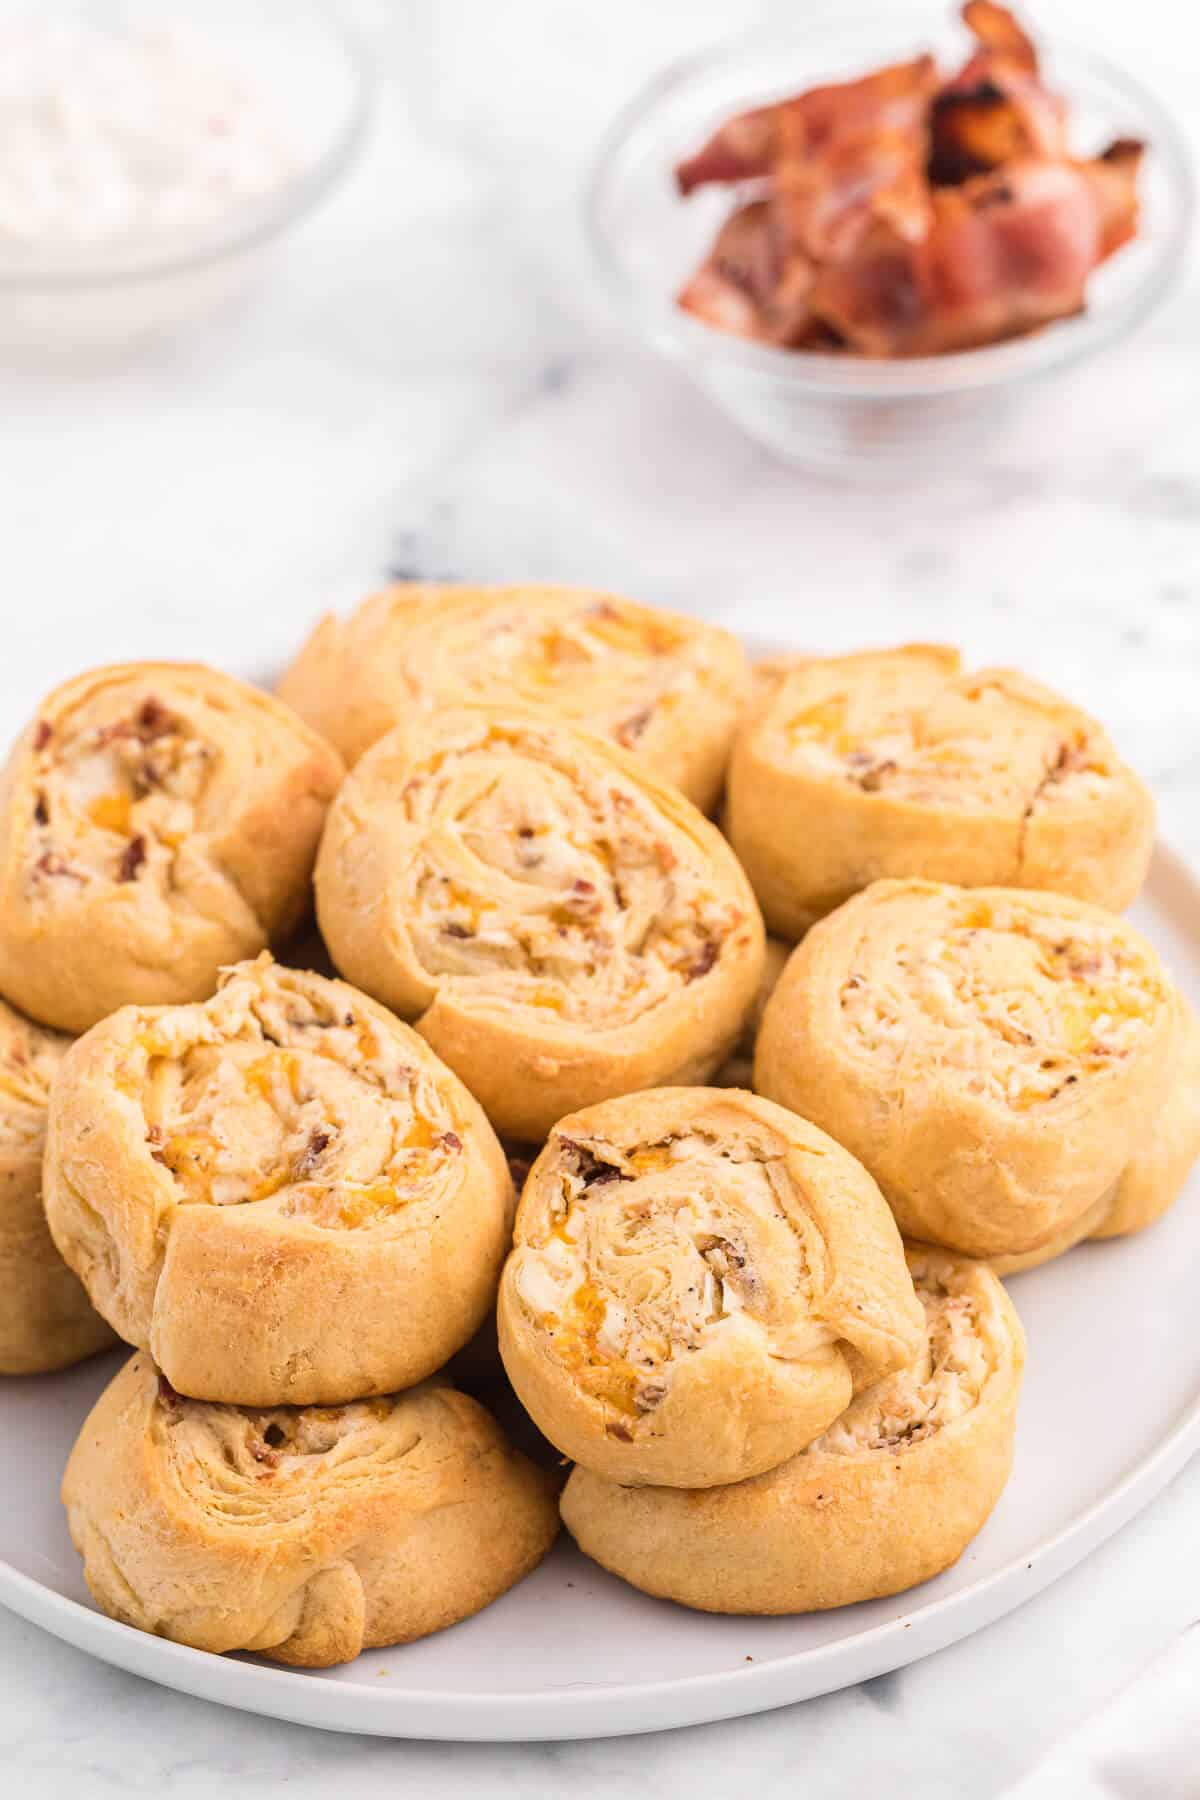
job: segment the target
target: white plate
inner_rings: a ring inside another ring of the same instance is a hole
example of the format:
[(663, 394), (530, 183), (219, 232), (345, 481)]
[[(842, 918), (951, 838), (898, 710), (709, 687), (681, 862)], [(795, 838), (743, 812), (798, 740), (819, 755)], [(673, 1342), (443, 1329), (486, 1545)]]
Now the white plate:
[[(257, 1713), (345, 1731), (452, 1740), (541, 1740), (647, 1731), (740, 1715), (814, 1696), (901, 1666), (976, 1631), (1050, 1584), (1144, 1507), (1200, 1445), (1200, 1325), (1193, 1278), (1200, 1247), (1200, 1175), (1155, 1229), (1126, 1242), (1087, 1245), (1010, 1283), (1030, 1341), (1013, 1476), (991, 1521), (953, 1569), (909, 1594), (807, 1618), (716, 1619), (644, 1597), (589, 1563), (565, 1541), (532, 1577), (478, 1617), (408, 1647), (367, 1653), (350, 1666), (326, 1671), (288, 1671), (245, 1657), (216, 1657), (137, 1632), (94, 1611), (56, 1497), (62, 1466), (86, 1410), (121, 1360), (118, 1352), (58, 1376), (0, 1381), (0, 1602), (96, 1657), (171, 1687)], [(1200, 999), (1200, 883), (1171, 851), (1159, 846), (1146, 894), (1135, 912), (1191, 996)]]

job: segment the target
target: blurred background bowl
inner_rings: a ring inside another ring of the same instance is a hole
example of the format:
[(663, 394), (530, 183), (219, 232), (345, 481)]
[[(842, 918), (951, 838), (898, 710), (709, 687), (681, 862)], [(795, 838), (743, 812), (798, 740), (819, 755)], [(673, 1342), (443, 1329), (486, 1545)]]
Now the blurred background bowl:
[(302, 222), (352, 166), (370, 118), (371, 83), (368, 63), (335, 7), (317, 0), (48, 0), (45, 14), (33, 14), (26, 0), (0, 0), (0, 30), (58, 22), (103, 34), (183, 26), (210, 52), (245, 80), (277, 120), (295, 164), (281, 185), (253, 201), (236, 203), (220, 221), (172, 244), (99, 244), (85, 252), (7, 254), (0, 249), (0, 353), (12, 357), (105, 353), (199, 320), (244, 292), (282, 238)]
[(764, 31), (680, 63), (651, 82), (616, 119), (601, 144), (586, 194), (586, 224), (596, 265), (622, 316), (635, 331), (671, 358), (749, 435), (783, 457), (824, 472), (872, 476), (885, 481), (917, 481), (985, 439), (1003, 407), (1028, 383), (1092, 356), (1142, 323), (1166, 297), (1185, 257), (1194, 207), (1194, 184), (1188, 149), (1169, 111), (1132, 77), (1100, 56), (1035, 33), (1048, 85), (1069, 102), (1072, 149), (1090, 155), (1118, 136), (1143, 138), (1150, 147), (1141, 173), (1142, 221), (1139, 236), (1089, 278), (1087, 311), (1021, 338), (944, 356), (882, 361), (845, 354), (782, 350), (721, 333), (679, 309), (673, 297), (707, 252), (738, 190), (706, 187), (684, 201), (674, 185), (674, 165), (731, 115), (828, 80), (849, 78), (929, 48), (950, 68), (962, 61), (969, 41), (944, 8), (887, 8), (850, 2), (835, 10), (807, 11), (802, 27)]

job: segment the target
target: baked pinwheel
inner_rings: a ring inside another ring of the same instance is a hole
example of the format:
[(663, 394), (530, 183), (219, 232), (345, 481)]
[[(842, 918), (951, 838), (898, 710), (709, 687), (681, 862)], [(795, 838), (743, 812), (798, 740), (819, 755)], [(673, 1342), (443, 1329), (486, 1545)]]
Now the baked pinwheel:
[(155, 1004), (201, 999), (211, 992), (219, 967), (256, 952), (298, 926), (309, 904), (309, 880), (326, 808), (343, 774), (339, 756), (280, 702), (217, 671), (197, 665), (139, 663), (91, 671), (54, 690), (17, 743), (0, 780), (0, 990), (31, 1017), (62, 1030), (80, 1033), (124, 1003)]
[(755, 1059), (756, 1088), (815, 1121), (858, 1157), (878, 1181), (905, 1235), (984, 1257), (1011, 1258), (1060, 1247), (1099, 1225), (1105, 1196), (1147, 1141), (1180, 1072), (1180, 1001), (1149, 942), (1120, 918), (1079, 901), (1032, 891), (960, 888), (918, 881), (877, 882), (813, 929), (791, 958), (766, 1008)]
[(809, 661), (781, 679), (762, 710), (752, 711), (734, 743), (724, 822), (773, 932), (797, 940), (811, 923), (878, 878), (921, 877), (969, 886), (1006, 885), (1061, 892), (1119, 910), (1133, 900), (1147, 872), (1155, 813), (1149, 792), (1119, 758), (1099, 725), (1048, 689), (1010, 670), (963, 673), (957, 650), (915, 644), (902, 649)]
[(368, 599), (345, 622), (329, 614), (320, 622), (277, 688), (282, 697), (339, 747), (349, 765), (396, 723), (452, 705), (513, 703), (547, 709), (635, 752), (658, 776), (675, 784), (705, 812), (718, 800), (734, 731), (750, 688), (746, 654), (733, 634), (699, 620), (586, 589), (538, 585), (510, 586), (398, 585)]
[(251, 1405), (335, 1403), (408, 1386), (440, 1368), (478, 1327), (494, 1297), (511, 1224), (513, 1193), (504, 1153), (476, 1102), (419, 1037), (373, 1002), (341, 982), (275, 965), (267, 956), (225, 972), (213, 1000), (175, 1008), (123, 1008), (69, 1050), (51, 1100), (45, 1170), (45, 1209), (56, 1244), (101, 1314), (130, 1342), (150, 1351), (174, 1388), (197, 1398)]
[(365, 1648), (404, 1643), (449, 1626), (485, 1607), (535, 1567), (556, 1537), (558, 1524), (552, 1480), (511, 1448), (485, 1409), (451, 1387), (431, 1381), (403, 1393), (333, 1407), (254, 1410), (183, 1399), (140, 1352), (117, 1373), (86, 1419), (67, 1466), (62, 1491), (71, 1533), (96, 1603), (110, 1616), (145, 1631), (210, 1652), (252, 1650), (284, 1664), (319, 1668), (350, 1660)]
[(819, 1439), (783, 1465), (750, 1481), (697, 1491), (621, 1486), (581, 1466), (572, 1473), (561, 1502), (563, 1520), (585, 1554), (647, 1593), (711, 1612), (781, 1614), (827, 1609), (904, 1591), (950, 1567), (981, 1529), (1008, 1480), (1024, 1352), (1024, 1332), (999, 1280), (986, 1268), (925, 1247), (913, 1247), (908, 1258), (926, 1318), (925, 1339), (913, 1363), (862, 1391)]
[(67, 1367), (115, 1341), (111, 1330), (92, 1308), (76, 1276), (66, 1267), (49, 1234), (42, 1202), (42, 1164), (50, 1086), (67, 1046), (67, 1040), (33, 1025), (0, 1001), (0, 1374), (30, 1374)]
[(331, 810), (315, 873), (321, 932), (341, 973), (408, 1019), (470, 1087), (500, 1133), (537, 1143), (567, 1112), (607, 1097), (670, 1082), (702, 1082), (714, 1074), (737, 1042), (760, 979), (764, 954), (762, 924), (752, 892), (725, 839), (688, 801), (621, 749), (559, 720), (517, 709), (460, 709), (397, 727), (359, 761)]
[(828, 1427), (861, 1386), (912, 1361), (921, 1341), (921, 1318), (894, 1223), (875, 1185), (853, 1158), (807, 1122), (749, 1093), (674, 1087), (610, 1101), (561, 1120), (527, 1179), (497, 1303), (501, 1353), (512, 1384), (536, 1424), (565, 1455), (613, 1481), (699, 1487), (738, 1480), (781, 1463)]

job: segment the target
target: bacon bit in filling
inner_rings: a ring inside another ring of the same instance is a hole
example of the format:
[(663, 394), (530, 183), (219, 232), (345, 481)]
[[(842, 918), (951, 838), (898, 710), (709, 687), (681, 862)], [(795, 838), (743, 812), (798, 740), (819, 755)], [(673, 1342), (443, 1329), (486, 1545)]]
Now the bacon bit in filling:
[(646, 706), (620, 723), (616, 728), (614, 734), (618, 743), (627, 748), (634, 748), (648, 726), (653, 715), (653, 709)]
[(119, 880), (124, 883), (135, 880), (140, 869), (146, 860), (146, 839), (140, 835), (131, 839), (121, 857), (119, 867)]

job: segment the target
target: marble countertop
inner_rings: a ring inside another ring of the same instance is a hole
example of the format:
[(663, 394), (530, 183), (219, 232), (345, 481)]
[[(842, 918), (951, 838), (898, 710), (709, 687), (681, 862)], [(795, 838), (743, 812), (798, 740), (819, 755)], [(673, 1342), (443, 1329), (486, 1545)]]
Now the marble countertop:
[[(1200, 367), (1196, 275), (1146, 331), (1087, 373), (1039, 390), (970, 467), (915, 492), (874, 493), (799, 476), (742, 439), (677, 372), (621, 338), (590, 278), (578, 225), (578, 186), (591, 147), (611, 112), (654, 67), (785, 6), (734, 0), (610, 0), (604, 7), (476, 0), (353, 0), (381, 73), (380, 116), (362, 165), (238, 311), (109, 369), (0, 372), (6, 619), (29, 637), (48, 686), (64, 665), (162, 653), (202, 656), (244, 618), (248, 667), (282, 659), (319, 608), (351, 602), (384, 574), (577, 580), (704, 613), (741, 629), (823, 648), (949, 636), (977, 659), (1006, 659), (1043, 674), (1100, 714), (1159, 793), (1165, 823), (1185, 851), (1200, 857)], [(723, 1796), (750, 1784), (759, 1796), (855, 1797), (886, 1775), (891, 1792), (988, 1800), (1200, 1613), (1195, 1537), (1200, 1465), (1193, 1464), (1141, 1518), (1054, 1588), (975, 1638), (892, 1677), (775, 1714), (653, 1738), (545, 1746), (453, 1747), (343, 1738), (230, 1713), (122, 1676), (0, 1612), (0, 1746), (22, 1793), (185, 1797), (254, 1791), (455, 1794), (537, 1797), (570, 1791)], [(1064, 33), (1103, 43), (1188, 115), (1200, 76), (1200, 27), (1167, 0), (1042, 0), (1041, 15)], [(0, 665), (0, 708), (26, 707)]]

